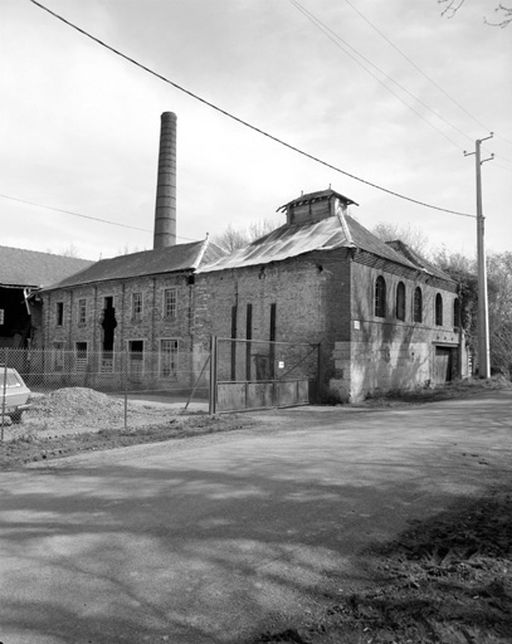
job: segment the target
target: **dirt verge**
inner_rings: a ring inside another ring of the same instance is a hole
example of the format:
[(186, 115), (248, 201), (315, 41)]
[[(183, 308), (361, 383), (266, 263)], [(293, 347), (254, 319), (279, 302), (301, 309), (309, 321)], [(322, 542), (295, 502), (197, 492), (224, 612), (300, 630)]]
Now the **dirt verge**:
[(126, 429), (101, 429), (97, 431), (86, 431), (52, 435), (41, 435), (36, 432), (25, 433), (15, 439), (0, 444), (0, 470), (12, 469), (27, 463), (64, 457), (87, 451), (103, 450), (132, 445), (157, 442), (209, 433), (232, 431), (250, 426), (254, 423), (248, 417), (236, 415), (222, 416), (209, 416), (205, 414), (197, 414), (188, 416), (174, 416), (165, 422), (138, 428)]

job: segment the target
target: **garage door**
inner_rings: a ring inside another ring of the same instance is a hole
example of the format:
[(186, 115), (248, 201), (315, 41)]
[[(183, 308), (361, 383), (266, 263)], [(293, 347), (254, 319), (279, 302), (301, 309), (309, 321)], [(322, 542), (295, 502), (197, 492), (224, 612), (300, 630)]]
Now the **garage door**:
[(452, 380), (453, 366), (453, 355), (454, 349), (449, 347), (443, 347), (435, 346), (434, 369), (433, 379), (435, 384), (441, 384)]

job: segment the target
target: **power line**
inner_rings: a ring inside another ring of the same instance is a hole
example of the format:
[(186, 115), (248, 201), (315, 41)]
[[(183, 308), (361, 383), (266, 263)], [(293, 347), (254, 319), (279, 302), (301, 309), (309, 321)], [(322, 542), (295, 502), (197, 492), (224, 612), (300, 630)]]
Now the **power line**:
[[(290, 3), (318, 28), (339, 48), (350, 57), (358, 64), (370, 75), (378, 81), (386, 90), (392, 94), (409, 109), (440, 134), (460, 151), (461, 147), (452, 139), (419, 112), (406, 102), (377, 76), (366, 67), (359, 59), (360, 58), (366, 62), (383, 76), (440, 120), (463, 136), (469, 140), (473, 140), (470, 136), (445, 118), (438, 112), (383, 70), (349, 43), (296, 0), (289, 0)], [(354, 52), (358, 58), (356, 58), (349, 52)]]
[[(58, 208), (16, 197), (0, 193), (0, 197), (9, 200), (56, 212), (94, 221), (125, 228), (145, 232), (153, 232), (149, 229), (143, 228), (117, 222), (83, 214), (68, 210)], [(191, 241), (196, 241), (189, 238), (177, 236), (180, 238)]]
[[(454, 98), (440, 85), (430, 76), (413, 60), (392, 41), (349, 0), (344, 1), (394, 49), (417, 71), (440, 91), (445, 96), (479, 126), (486, 130), (490, 130), (490, 129), (471, 113), (459, 102)], [(507, 141), (507, 139), (502, 139)]]
[(120, 57), (175, 88), (176, 89), (236, 122), (303, 156), (333, 170), (357, 181), (393, 196), (434, 210), (450, 214), (474, 218), (474, 215), (437, 206), (402, 194), (357, 176), (317, 157), (271, 134), (233, 114), (198, 95), (118, 50), (110, 45), (79, 27), (35, 0), (28, 0), (33, 4), (37, 6), (68, 26)]

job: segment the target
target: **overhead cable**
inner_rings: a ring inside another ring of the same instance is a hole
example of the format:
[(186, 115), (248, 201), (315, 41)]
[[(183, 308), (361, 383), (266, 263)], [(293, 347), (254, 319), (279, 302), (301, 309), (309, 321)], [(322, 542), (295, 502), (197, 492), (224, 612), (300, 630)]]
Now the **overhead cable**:
[(403, 100), (403, 98), (395, 92), (380, 78), (366, 67), (362, 61), (364, 61), (389, 81), (392, 83), (444, 123), (469, 140), (473, 140), (468, 134), (442, 116), (439, 112), (431, 107), (407, 88), (396, 80), (349, 43), (296, 0), (289, 0), (289, 2), (311, 22), (317, 27), (339, 48), (343, 51), (365, 70), (369, 74), (379, 82), (386, 90), (392, 94), (409, 109), (440, 134), (460, 151), (462, 147), (437, 127), (420, 112)]
[(134, 59), (86, 31), (55, 12), (36, 0), (28, 0), (33, 4), (37, 6), (68, 26), (120, 57), (175, 88), (185, 94), (238, 123), (303, 156), (350, 178), (378, 190), (395, 197), (430, 209), (455, 215), (474, 218), (475, 215), (446, 208), (425, 202), (402, 194), (355, 175), (315, 156), (269, 133), (200, 96)]
[[(493, 130), (494, 129), (487, 126), (480, 120), (471, 113), (458, 101), (452, 96), (428, 74), (413, 60), (389, 38), (366, 16), (349, 0), (344, 0), (348, 5), (394, 49), (418, 72), (433, 85), (455, 105), (478, 125), (487, 131)], [(498, 132), (498, 136), (509, 143), (512, 143), (512, 142), (501, 136)]]
[[(84, 214), (39, 203), (16, 197), (0, 193), (1, 198), (25, 204), (44, 209), (85, 219), (125, 228), (145, 232), (152, 232), (150, 229), (134, 226)], [(189, 238), (177, 236), (180, 238), (191, 241), (196, 241)]]

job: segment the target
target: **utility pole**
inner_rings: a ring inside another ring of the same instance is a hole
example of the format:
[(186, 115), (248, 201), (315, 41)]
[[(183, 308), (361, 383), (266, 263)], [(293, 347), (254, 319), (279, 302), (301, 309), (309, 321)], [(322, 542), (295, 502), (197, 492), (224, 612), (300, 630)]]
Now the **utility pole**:
[(489, 325), (486, 256), (484, 236), (485, 230), (482, 202), (481, 169), (482, 164), (493, 159), (495, 154), (485, 159), (481, 160), (481, 143), (494, 137), (492, 131), (489, 136), (475, 141), (475, 152), (464, 152), (464, 156), (475, 155), (476, 185), (476, 212), (477, 234), (477, 261), (478, 283), (478, 358), (479, 378), (490, 379), (490, 358)]

